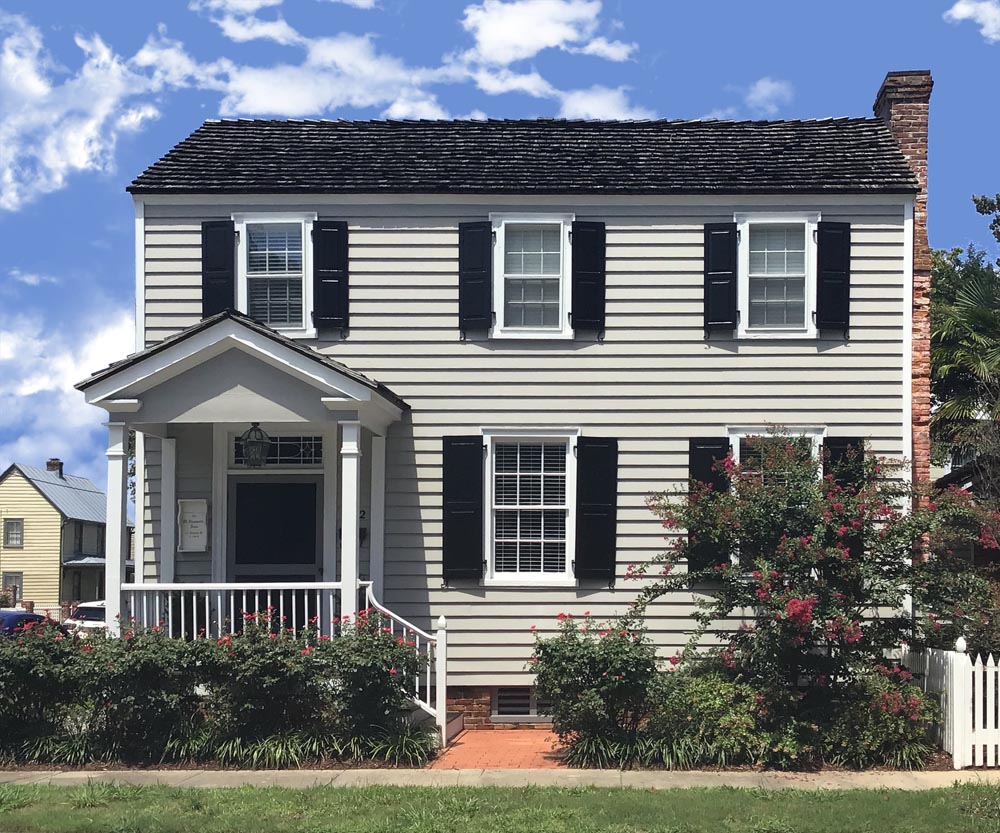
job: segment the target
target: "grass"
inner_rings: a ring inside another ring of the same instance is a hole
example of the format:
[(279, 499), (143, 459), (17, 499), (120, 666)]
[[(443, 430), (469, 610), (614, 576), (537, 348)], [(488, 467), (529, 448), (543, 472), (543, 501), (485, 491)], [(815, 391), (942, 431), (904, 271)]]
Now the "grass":
[(1000, 785), (964, 786), (920, 792), (884, 791), (767, 791), (714, 788), (654, 792), (589, 788), (401, 788), (397, 787), (284, 789), (266, 788), (192, 789), (91, 784), (75, 788), (0, 785), (0, 830), (33, 833), (184, 833), (318, 833), (361, 830), (367, 833), (456, 833), (474, 830), (484, 833), (589, 833), (596, 830), (606, 833), (708, 833), (949, 833), (1000, 833)]

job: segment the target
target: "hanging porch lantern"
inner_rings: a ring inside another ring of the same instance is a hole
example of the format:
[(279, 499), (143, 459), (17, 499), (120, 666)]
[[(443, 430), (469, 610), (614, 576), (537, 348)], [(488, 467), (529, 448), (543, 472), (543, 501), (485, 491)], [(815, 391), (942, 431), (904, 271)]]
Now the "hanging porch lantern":
[(240, 438), (243, 452), (244, 465), (249, 468), (259, 468), (265, 466), (271, 444), (271, 439), (259, 426), (258, 422), (253, 422), (248, 430), (242, 434)]

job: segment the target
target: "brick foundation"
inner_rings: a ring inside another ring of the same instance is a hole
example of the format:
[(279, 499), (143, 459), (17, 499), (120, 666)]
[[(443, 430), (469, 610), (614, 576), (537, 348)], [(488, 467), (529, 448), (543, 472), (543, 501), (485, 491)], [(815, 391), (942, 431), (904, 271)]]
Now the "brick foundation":
[(913, 323), (911, 380), (912, 394), (912, 470), (915, 483), (927, 483), (930, 479), (930, 336), (929, 299), (931, 280), (931, 256), (927, 227), (928, 128), (929, 120), (929, 102), (934, 82), (929, 71), (903, 71), (888, 73), (874, 103), (874, 114), (886, 123), (918, 179), (919, 190), (915, 198), (914, 216), (913, 295), (912, 299)]
[(548, 722), (492, 722), (492, 695), (490, 687), (480, 686), (448, 686), (447, 703), (448, 711), (462, 713), (464, 717), (464, 725), (467, 730), (527, 730), (534, 729), (551, 731), (552, 724)]

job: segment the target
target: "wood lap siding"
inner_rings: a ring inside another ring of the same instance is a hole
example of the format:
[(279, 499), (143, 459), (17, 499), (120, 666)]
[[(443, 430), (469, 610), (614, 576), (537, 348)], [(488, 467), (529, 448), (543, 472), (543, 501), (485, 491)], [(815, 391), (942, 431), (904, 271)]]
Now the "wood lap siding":
[(58, 616), (60, 596), (61, 554), (61, 532), (62, 516), (19, 471), (12, 471), (0, 484), (0, 536), (3, 518), (23, 518), (23, 548), (7, 548), (0, 537), (0, 572), (23, 573), (22, 599), (35, 602), (35, 610), (40, 613), (49, 610)]
[[(409, 423), (392, 426), (387, 446), (385, 604), (401, 615), (427, 627), (439, 613), (448, 616), (456, 684), (527, 683), (532, 624), (551, 630), (560, 609), (608, 617), (634, 599), (638, 585), (622, 579), (628, 566), (664, 549), (663, 529), (644, 507), (648, 492), (687, 483), (689, 438), (725, 435), (726, 425), (778, 423), (828, 425), (832, 435), (869, 437), (872, 452), (899, 456), (903, 447), (904, 230), (902, 204), (822, 206), (824, 219), (852, 223), (851, 341), (828, 337), (818, 344), (792, 341), (705, 342), (703, 324), (703, 225), (732, 220), (733, 206), (698, 206), (689, 202), (663, 206), (575, 205), (571, 199), (531, 205), (531, 211), (576, 212), (577, 219), (607, 223), (607, 322), (602, 344), (589, 334), (577, 342), (485, 342), (479, 333), (462, 342), (458, 328), (458, 223), (484, 219), (491, 210), (508, 210), (512, 202), (410, 205), (337, 204), (327, 198), (281, 205), (282, 210), (317, 210), (320, 217), (345, 218), (350, 226), (351, 331), (348, 340), (319, 342), (320, 349), (388, 386), (414, 408)], [(585, 434), (619, 439), (618, 580), (614, 591), (586, 582), (579, 591), (548, 588), (484, 589), (472, 585), (441, 588), (441, 436), (477, 433), (481, 425), (579, 425)], [(226, 218), (248, 206), (220, 200), (216, 205), (146, 205), (146, 334), (150, 344), (200, 320), (200, 222)], [(649, 626), (667, 655), (684, 644), (690, 625), (691, 599), (677, 598), (658, 603)], [(787, 203), (782, 209), (815, 209), (815, 205)]]

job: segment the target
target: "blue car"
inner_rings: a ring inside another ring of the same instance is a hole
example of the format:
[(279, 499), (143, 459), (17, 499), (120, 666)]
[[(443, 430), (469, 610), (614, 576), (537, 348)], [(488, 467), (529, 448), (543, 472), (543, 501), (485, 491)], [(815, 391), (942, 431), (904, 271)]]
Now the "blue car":
[[(44, 623), (58, 624), (42, 614), (18, 610), (0, 610), (0, 635), (10, 637), (14, 636), (29, 623), (33, 623), (33, 626), (40, 626)], [(65, 629), (59, 626), (64, 633)]]

